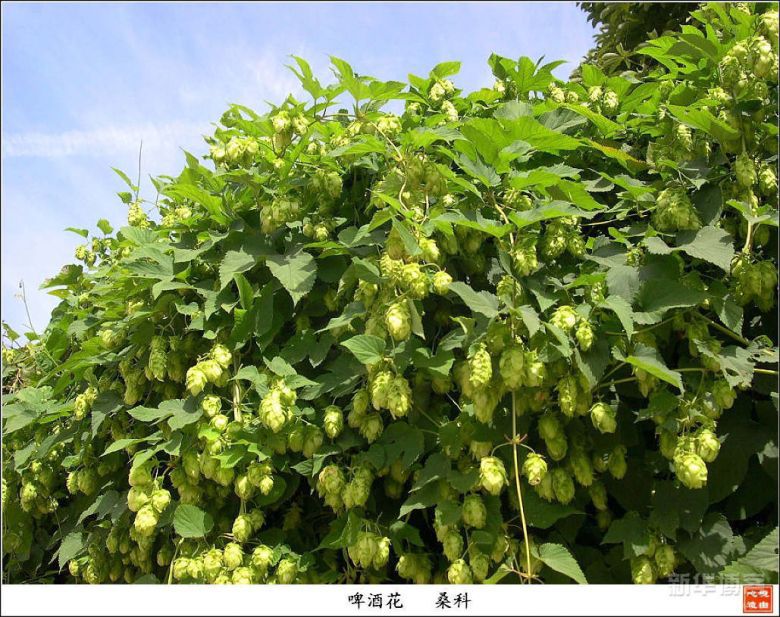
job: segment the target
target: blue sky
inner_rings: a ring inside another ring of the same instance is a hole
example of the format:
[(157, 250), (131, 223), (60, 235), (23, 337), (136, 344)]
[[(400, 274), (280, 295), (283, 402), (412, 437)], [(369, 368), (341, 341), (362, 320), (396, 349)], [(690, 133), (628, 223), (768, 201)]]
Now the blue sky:
[[(486, 61), (491, 52), (514, 58), (524, 55), (569, 61), (555, 72), (564, 78), (590, 48), (594, 32), (573, 2), (383, 3), (137, 3), (56, 3), (28, 4), (2, 3), (2, 319), (24, 332), (27, 321), (22, 302), (17, 298), (20, 280), (24, 280), (33, 326), (42, 332), (57, 299), (37, 289), (43, 280), (68, 262), (82, 238), (62, 230), (69, 226), (94, 229), (95, 221), (104, 217), (117, 227), (126, 221), (126, 208), (114, 194), (125, 187), (110, 168), (117, 167), (136, 177), (139, 142), (143, 140), (142, 176), (177, 173), (184, 161), (182, 148), (199, 155), (206, 151), (202, 140), (229, 103), (236, 102), (265, 112), (267, 101), (280, 102), (288, 92), (300, 93), (295, 77), (285, 67), (291, 53), (306, 58), (322, 81), (329, 81), (328, 55), (347, 59), (359, 73), (404, 81), (409, 72), (425, 76), (438, 61), (459, 60), (464, 64), (455, 84), (468, 90), (493, 84)], [(142, 182), (142, 196), (154, 199), (148, 180)]]

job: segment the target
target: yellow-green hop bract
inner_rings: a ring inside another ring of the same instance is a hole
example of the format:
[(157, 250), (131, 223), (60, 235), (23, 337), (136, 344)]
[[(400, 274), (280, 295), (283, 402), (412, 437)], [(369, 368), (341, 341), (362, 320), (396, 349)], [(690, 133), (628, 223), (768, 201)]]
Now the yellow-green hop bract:
[(223, 550), (223, 558), (225, 567), (229, 570), (233, 570), (239, 567), (243, 564), (244, 553), (243, 550), (239, 544), (231, 542), (226, 545)]
[(492, 495), (499, 495), (507, 483), (507, 476), (505, 467), (502, 461), (496, 457), (490, 456), (481, 459), (480, 464), (480, 482), (483, 489)]
[(267, 572), (273, 559), (273, 550), (271, 547), (261, 544), (254, 549), (251, 555), (250, 561), (252, 566), (256, 569), (261, 576)]
[(626, 452), (626, 448), (622, 444), (615, 447), (609, 455), (608, 464), (608, 470), (613, 477), (617, 479), (622, 479), (625, 475), (627, 471)]
[(151, 504), (155, 511), (159, 514), (166, 510), (171, 500), (171, 495), (168, 490), (160, 488), (153, 491), (150, 498)]
[(385, 313), (385, 324), (389, 333), (395, 341), (402, 341), (408, 339), (411, 333), (411, 318), (406, 303), (402, 301), (392, 304)]
[(677, 557), (673, 548), (669, 544), (664, 544), (656, 548), (654, 555), (655, 569), (659, 578), (666, 578), (672, 574), (677, 564)]
[(581, 321), (576, 330), (575, 335), (579, 346), (582, 351), (588, 351), (591, 347), (594, 340), (594, 334), (591, 326), (588, 321)]
[(232, 533), (236, 541), (243, 544), (249, 540), (253, 533), (253, 527), (249, 516), (245, 515), (239, 515), (234, 521), (232, 527)]
[(525, 375), (524, 370), (524, 363), (525, 355), (523, 350), (520, 346), (513, 345), (503, 350), (499, 360), (499, 372), (504, 383), (508, 389), (514, 390), (523, 384)]
[(662, 231), (695, 230), (701, 228), (701, 221), (699, 216), (692, 204), (685, 189), (679, 188), (667, 188), (660, 192), (656, 200), (656, 208), (653, 214), (653, 224)]
[(720, 442), (714, 432), (708, 429), (701, 429), (696, 436), (696, 452), (701, 458), (706, 463), (712, 462), (716, 459), (720, 449)]
[(372, 405), (377, 411), (387, 407), (389, 390), (394, 378), (393, 372), (385, 371), (381, 371), (375, 375), (371, 382), (370, 387), (370, 396)]
[(570, 331), (576, 325), (578, 318), (577, 314), (571, 306), (564, 305), (557, 308), (554, 312), (550, 320), (551, 324), (566, 332)]
[(591, 421), (593, 425), (599, 432), (607, 434), (614, 433), (617, 427), (616, 412), (612, 406), (602, 402), (598, 402), (593, 405), (590, 410)]
[(676, 476), (683, 485), (690, 489), (698, 489), (706, 486), (708, 473), (705, 461), (697, 454), (690, 452), (676, 457), (674, 462)]
[(276, 571), (276, 578), (278, 583), (283, 584), (290, 584), (294, 582), (298, 573), (298, 566), (296, 561), (289, 557), (284, 558), (278, 563)]
[(575, 490), (575, 486), (571, 477), (567, 471), (561, 467), (557, 467), (551, 471), (552, 485), (556, 500), (562, 504), (568, 504), (574, 498)]
[(332, 405), (326, 408), (324, 412), (323, 423), (326, 435), (331, 439), (335, 439), (342, 431), (344, 423), (343, 413), (339, 407)]
[(631, 573), (634, 584), (652, 584), (656, 582), (657, 576), (657, 572), (653, 563), (649, 558), (642, 556), (631, 560)]
[(452, 276), (443, 270), (440, 270), (435, 273), (432, 278), (432, 286), (435, 293), (441, 295), (445, 295), (449, 290), (450, 285), (453, 281)]
[(394, 418), (406, 416), (411, 409), (412, 399), (412, 392), (408, 382), (403, 376), (396, 376), (390, 383), (387, 392), (387, 408)]
[(470, 494), (465, 497), (462, 506), (462, 518), (465, 525), (478, 529), (482, 529), (485, 525), (487, 521), (487, 509), (481, 497), (475, 494)]
[(192, 396), (196, 396), (201, 393), (207, 384), (208, 380), (205, 374), (202, 370), (200, 366), (197, 365), (188, 369), (186, 376), (186, 387)]
[(490, 381), (492, 377), (492, 360), (488, 352), (484, 343), (480, 343), (468, 359), (469, 377), (471, 384), (474, 388), (481, 388), (487, 385)]
[(589, 488), (589, 493), (594, 506), (598, 510), (606, 510), (608, 506), (608, 500), (606, 488), (601, 482), (593, 482)]
[(546, 462), (542, 456), (535, 453), (529, 453), (524, 462), (522, 468), (523, 475), (527, 478), (530, 485), (535, 486), (539, 484), (544, 478), (547, 473), (548, 468)]
[(461, 585), (473, 583), (473, 577), (471, 569), (464, 559), (458, 559), (449, 566), (447, 573), (447, 577), (450, 583)]

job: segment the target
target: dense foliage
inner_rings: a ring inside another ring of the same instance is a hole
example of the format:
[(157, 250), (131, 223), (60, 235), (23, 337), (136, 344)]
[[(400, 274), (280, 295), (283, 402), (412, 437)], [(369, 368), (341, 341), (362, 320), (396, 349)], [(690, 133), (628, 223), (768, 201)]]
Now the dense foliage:
[(155, 178), (158, 197), (147, 203), (125, 173), (128, 225), (114, 232), (107, 222), (46, 287), (61, 300), (44, 334), (24, 345), (7, 325), (3, 361), (3, 577), (12, 582), (524, 582), (656, 582), (681, 572), (717, 579), (777, 580), (777, 111), (778, 7), (756, 14), (750, 5), (712, 4), (691, 13), (690, 23), (639, 48), (657, 64), (646, 74), (607, 75), (596, 65), (583, 65), (578, 82), (565, 83), (529, 59), (489, 58), (496, 85), (466, 94), (451, 81), (460, 64), (440, 63), (426, 78), (410, 75), (408, 84), (358, 76), (346, 62), (332, 57), (336, 83), (323, 86), (301, 58), (293, 67), (311, 101), (289, 99), (263, 116), (235, 104), (220, 118), (205, 164), (190, 154), (180, 176)]
[(599, 30), (595, 36), (595, 46), (588, 54), (586, 59), (588, 63), (596, 64), (608, 74), (628, 69), (642, 70), (653, 63), (653, 59), (636, 52), (649, 38), (655, 38), (668, 31), (677, 31), (688, 19), (691, 11), (699, 7), (689, 2), (579, 2), (578, 4), (588, 16), (588, 21)]

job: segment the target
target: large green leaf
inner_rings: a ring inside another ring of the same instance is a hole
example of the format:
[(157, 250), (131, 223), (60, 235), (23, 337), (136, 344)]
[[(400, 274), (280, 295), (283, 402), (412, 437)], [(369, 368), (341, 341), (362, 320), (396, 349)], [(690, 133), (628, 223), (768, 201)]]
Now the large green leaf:
[(360, 362), (367, 365), (376, 363), (380, 361), (384, 355), (385, 351), (385, 341), (377, 336), (369, 335), (358, 335), (340, 343), (341, 345), (348, 349)]
[(183, 538), (203, 538), (210, 532), (213, 527), (214, 522), (210, 514), (191, 504), (179, 504), (174, 512), (173, 521), (174, 528), (177, 534)]
[[(585, 576), (577, 562), (568, 550), (560, 544), (546, 543), (539, 546), (539, 559), (548, 567), (569, 577), (579, 584), (588, 584)], [(519, 554), (518, 559), (522, 562), (522, 556)]]
[(266, 263), (273, 275), (289, 293), (296, 305), (312, 288), (316, 278), (317, 267), (314, 258), (303, 250), (292, 254), (267, 257)]

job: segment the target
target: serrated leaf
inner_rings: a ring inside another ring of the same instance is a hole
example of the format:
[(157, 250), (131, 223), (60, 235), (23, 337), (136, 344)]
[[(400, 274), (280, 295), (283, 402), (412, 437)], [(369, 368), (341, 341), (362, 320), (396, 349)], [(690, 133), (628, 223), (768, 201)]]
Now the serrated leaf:
[(176, 509), (173, 518), (173, 523), (176, 533), (183, 538), (201, 538), (206, 536), (211, 530), (214, 524), (211, 515), (196, 506), (189, 504), (179, 504)]
[(616, 314), (629, 338), (633, 336), (634, 329), (633, 316), (633, 312), (630, 304), (622, 296), (610, 296), (601, 302), (599, 306), (610, 309)]
[(735, 253), (732, 236), (723, 229), (711, 226), (701, 228), (695, 232), (679, 232), (677, 239), (677, 247), (691, 256), (716, 265), (728, 273)]
[(613, 543), (622, 544), (624, 548), (624, 555), (627, 560), (638, 556), (644, 553), (650, 547), (650, 533), (646, 521), (640, 517), (639, 513), (631, 511), (627, 513), (623, 518), (613, 521), (603, 538), (602, 543), (605, 544)]
[[(539, 559), (550, 568), (571, 578), (576, 582), (580, 584), (587, 584), (587, 580), (578, 563), (567, 549), (560, 544), (546, 543), (539, 546)], [(522, 562), (522, 557), (518, 555), (518, 559)]]
[(626, 357), (625, 361), (641, 369), (662, 380), (675, 386), (683, 393), (684, 389), (680, 373), (668, 368), (656, 350), (645, 345), (637, 344), (633, 354)]
[(241, 250), (237, 251), (228, 251), (222, 261), (219, 268), (220, 289), (223, 289), (234, 279), (235, 275), (248, 271), (257, 263), (256, 257)]
[(340, 343), (341, 345), (349, 350), (362, 364), (367, 365), (374, 364), (381, 361), (385, 353), (386, 344), (384, 340), (376, 336), (370, 335), (358, 335)]
[(461, 298), (466, 305), (472, 312), (482, 314), (489, 318), (495, 317), (498, 313), (499, 302), (497, 297), (489, 292), (483, 291), (477, 292), (468, 285), (457, 280), (450, 285), (450, 290)]
[(59, 548), (58, 555), (58, 562), (59, 568), (61, 571), (69, 561), (77, 557), (83, 552), (86, 547), (86, 534), (80, 531), (75, 531), (68, 534), (63, 540)]
[(290, 294), (295, 304), (312, 289), (316, 278), (317, 267), (314, 258), (303, 250), (292, 254), (267, 257), (266, 263), (272, 274)]

